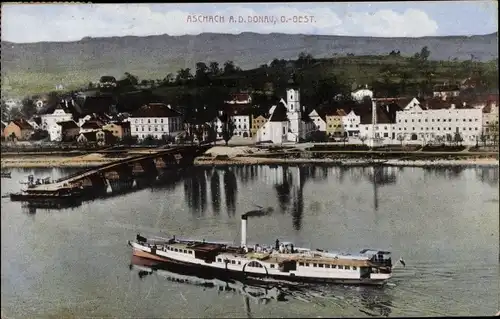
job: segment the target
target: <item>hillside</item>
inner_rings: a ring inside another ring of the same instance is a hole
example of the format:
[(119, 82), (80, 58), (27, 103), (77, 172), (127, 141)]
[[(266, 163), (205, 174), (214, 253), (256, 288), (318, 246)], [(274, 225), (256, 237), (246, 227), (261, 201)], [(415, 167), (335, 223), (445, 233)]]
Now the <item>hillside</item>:
[(243, 69), (252, 68), (276, 58), (291, 59), (297, 57), (300, 52), (305, 51), (318, 58), (351, 53), (355, 55), (375, 55), (386, 54), (392, 50), (399, 50), (402, 55), (412, 55), (426, 45), (431, 52), (430, 60), (446, 60), (456, 58), (460, 60), (470, 59), (472, 54), (479, 62), (498, 58), (498, 34), (464, 37), (466, 36), (410, 38), (388, 38), (269, 34), (244, 33), (237, 35), (204, 33), (196, 36), (171, 36), (167, 35), (139, 37), (86, 38), (76, 42), (47, 42), (23, 44), (19, 43), (2, 42), (2, 90), (17, 92), (30, 92), (53, 90), (56, 84), (61, 83), (68, 87), (94, 81), (102, 75), (112, 75), (119, 77), (127, 71), (144, 78), (163, 78), (169, 73), (174, 73), (180, 68), (189, 67), (193, 69), (196, 62), (203, 61), (216, 61), (220, 63), (231, 60)]

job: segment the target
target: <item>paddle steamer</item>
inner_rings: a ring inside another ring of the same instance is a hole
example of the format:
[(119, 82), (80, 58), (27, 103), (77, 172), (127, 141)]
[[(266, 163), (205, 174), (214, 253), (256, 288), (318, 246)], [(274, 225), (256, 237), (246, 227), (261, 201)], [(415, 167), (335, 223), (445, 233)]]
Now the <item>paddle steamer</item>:
[(393, 265), (390, 252), (381, 250), (363, 249), (359, 254), (337, 253), (317, 249), (297, 248), (291, 243), (280, 243), (278, 239), (274, 245), (268, 247), (257, 245), (247, 245), (246, 231), (248, 215), (244, 214), (241, 218), (241, 242), (239, 246), (227, 243), (213, 242), (206, 242), (202, 240), (178, 239), (174, 237), (168, 240), (162, 239), (146, 238), (138, 234), (136, 240), (127, 242), (133, 249), (133, 256), (149, 259), (158, 263), (164, 263), (171, 267), (176, 267), (202, 273), (232, 278), (251, 278), (265, 280), (275, 280), (293, 282), (312, 282), (369, 285), (383, 285), (391, 278)]

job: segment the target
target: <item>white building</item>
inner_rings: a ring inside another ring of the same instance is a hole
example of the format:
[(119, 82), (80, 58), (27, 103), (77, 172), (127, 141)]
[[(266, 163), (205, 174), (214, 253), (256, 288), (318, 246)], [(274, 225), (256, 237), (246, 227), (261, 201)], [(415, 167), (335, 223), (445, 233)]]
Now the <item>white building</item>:
[[(363, 143), (371, 146), (375, 146), (387, 144), (394, 144), (396, 140), (396, 124), (391, 122), (388, 116), (389, 108), (387, 105), (383, 106), (377, 106), (375, 101), (372, 101), (371, 113), (371, 117), (368, 123), (360, 124), (360, 130), (359, 135), (360, 139)], [(375, 124), (373, 124), (373, 120), (375, 120)]]
[(271, 114), (268, 120), (257, 132), (256, 141), (270, 141), (275, 144), (280, 144), (288, 141), (288, 133), (290, 128), (289, 121), (287, 114), (287, 108), (283, 100), (277, 105), (272, 107), (270, 111)]
[(454, 139), (455, 133), (458, 132), (462, 138), (465, 145), (472, 145), (476, 143), (476, 139), (482, 133), (483, 119), (482, 109), (466, 108), (462, 105), (459, 109), (453, 103), (449, 107), (441, 108), (432, 108), (424, 109), (419, 103), (415, 103), (396, 113), (396, 139), (398, 135), (403, 135), (405, 140), (418, 141), (433, 141), (439, 136), (444, 137), (445, 140)]
[(300, 95), (298, 90), (292, 89), (287, 89), (287, 99), (286, 103), (282, 98), (278, 104), (270, 109), (270, 116), (268, 120), (257, 132), (256, 141), (271, 141), (274, 143), (279, 144), (285, 142), (299, 142), (300, 139), (306, 138), (307, 134), (315, 130), (315, 126), (307, 114), (302, 115), (306, 108), (300, 105)]
[(365, 97), (373, 98), (373, 91), (369, 90), (366, 85), (365, 88), (361, 88), (354, 91), (351, 94), (352, 99), (355, 101), (361, 102)]
[(326, 132), (326, 119), (320, 111), (319, 113), (316, 109), (309, 113), (310, 120), (311, 119), (315, 126), (315, 129), (321, 131)]
[(132, 136), (136, 136), (140, 139), (143, 139), (150, 135), (158, 139), (161, 139), (163, 135), (169, 135), (174, 137), (183, 132), (184, 132), (183, 125), (182, 115), (178, 112), (174, 110), (168, 105), (161, 103), (150, 103), (150, 104), (142, 106), (139, 110), (130, 116), (128, 120), (130, 123)]
[(50, 139), (50, 141), (61, 141), (61, 126), (56, 123), (61, 122), (72, 120), (73, 117), (71, 113), (66, 113), (59, 105), (52, 114), (47, 114), (41, 115), (41, 125), (42, 129), (48, 131)]
[(348, 137), (355, 137), (359, 135), (360, 129), (360, 116), (356, 114), (352, 109), (347, 115), (343, 116), (342, 117), (342, 123), (344, 131), (347, 132)]

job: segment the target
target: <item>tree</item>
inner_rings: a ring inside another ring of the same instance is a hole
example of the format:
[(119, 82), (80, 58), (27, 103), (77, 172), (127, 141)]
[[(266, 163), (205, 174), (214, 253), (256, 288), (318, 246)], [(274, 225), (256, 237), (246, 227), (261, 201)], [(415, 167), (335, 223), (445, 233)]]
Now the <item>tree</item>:
[(497, 146), (499, 141), (499, 125), (497, 120), (495, 123), (491, 123), (489, 126), (489, 132), (488, 130), (489, 135), (489, 139), (492, 141), (494, 146)]
[(348, 140), (348, 134), (347, 132), (343, 132), (342, 140), (343, 144), (344, 148), (345, 147)]
[(459, 132), (455, 132), (453, 140), (457, 146), (463, 142), (463, 139), (460, 133)]
[(203, 62), (197, 62), (196, 65), (195, 77), (197, 84), (202, 86), (207, 84), (208, 80), (207, 74), (209, 69), (205, 63)]
[(32, 99), (27, 97), (22, 100), (22, 104), (21, 111), (24, 116), (24, 117), (29, 118), (36, 114), (37, 110), (36, 106), (33, 100)]
[(214, 62), (210, 62), (209, 67), (209, 71), (211, 75), (215, 76), (219, 75), (221, 70), (220, 70), (218, 62), (212, 61)]
[(225, 141), (227, 147), (229, 141), (233, 136), (235, 127), (233, 121), (232, 123), (231, 119), (227, 119), (225, 123), (222, 123), (222, 136), (224, 141)]
[(304, 67), (310, 65), (313, 61), (313, 56), (310, 54), (303, 52), (302, 51), (299, 55), (296, 63), (298, 67)]
[(123, 74), (125, 75), (125, 79), (132, 85), (137, 85), (139, 81), (137, 76), (130, 74), (132, 73), (126, 72)]
[(488, 136), (482, 132), (479, 138), (481, 142), (482, 142), (484, 147), (486, 146), (486, 143)]
[(37, 141), (49, 138), (49, 132), (45, 130), (39, 129), (38, 129), (34, 131), (30, 138), (30, 140)]
[(359, 136), (359, 140), (363, 143), (361, 144), (364, 145), (366, 140), (367, 140), (368, 137), (366, 135), (363, 135)]
[(185, 69), (180, 69), (177, 73), (176, 81), (179, 82), (185, 82), (193, 78), (192, 74), (191, 73), (191, 69), (189, 68), (183, 68)]
[(397, 135), (397, 139), (401, 144), (402, 147), (403, 145), (403, 141), (404, 143), (405, 138), (404, 134), (399, 134)]
[(421, 50), (419, 56), (420, 60), (425, 61), (427, 61), (429, 57), (431, 52), (429, 50), (427, 46), (424, 46)]
[(174, 81), (175, 80), (175, 76), (171, 73), (168, 73), (166, 77), (164, 79), (165, 82), (170, 83)]
[(162, 142), (166, 144), (173, 143), (175, 142), (175, 138), (171, 135), (166, 134), (162, 135)]
[(129, 146), (137, 144), (137, 136), (127, 135), (126, 135), (122, 137), (121, 142), (123, 144)]
[(10, 119), (10, 114), (8, 105), (7, 105), (3, 99), (1, 99), (1, 117), (2, 121), (9, 121)]
[(158, 143), (158, 141), (156, 137), (152, 135), (148, 135), (143, 139), (142, 144), (145, 145), (157, 145)]
[(453, 140), (453, 138), (451, 134), (447, 133), (445, 137), (446, 141), (446, 142), (451, 143)]
[(195, 127), (194, 126), (193, 132), (199, 143), (203, 142), (204, 132), (204, 125), (199, 125)]
[(224, 72), (223, 70), (224, 75), (227, 75), (234, 74), (236, 71), (237, 70), (233, 61), (226, 61), (224, 64)]
[(215, 123), (212, 123), (208, 128), (207, 141), (209, 142), (213, 142), (215, 146), (216, 145), (217, 137), (217, 133), (215, 125)]

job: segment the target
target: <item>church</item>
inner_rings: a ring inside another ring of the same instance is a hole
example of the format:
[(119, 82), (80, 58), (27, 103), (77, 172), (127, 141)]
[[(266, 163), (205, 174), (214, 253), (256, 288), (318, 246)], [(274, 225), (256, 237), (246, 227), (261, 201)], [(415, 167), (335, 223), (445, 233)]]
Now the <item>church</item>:
[(267, 122), (257, 131), (256, 138), (256, 142), (272, 142), (273, 144), (292, 143), (296, 143), (303, 139), (305, 139), (308, 133), (316, 129), (314, 124), (307, 114), (305, 107), (300, 105), (300, 94), (298, 89), (290, 88), (286, 92), (286, 103), (282, 98), (277, 105), (271, 107), (269, 111), (269, 116)]

